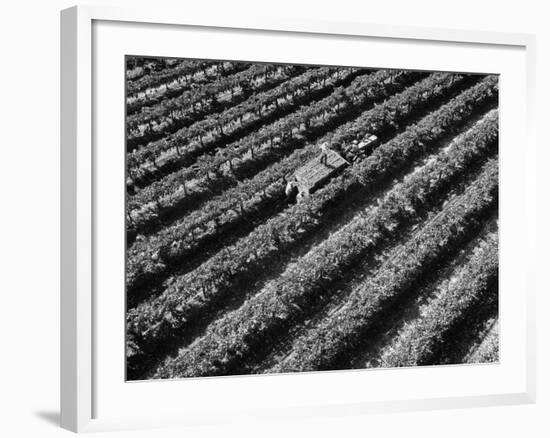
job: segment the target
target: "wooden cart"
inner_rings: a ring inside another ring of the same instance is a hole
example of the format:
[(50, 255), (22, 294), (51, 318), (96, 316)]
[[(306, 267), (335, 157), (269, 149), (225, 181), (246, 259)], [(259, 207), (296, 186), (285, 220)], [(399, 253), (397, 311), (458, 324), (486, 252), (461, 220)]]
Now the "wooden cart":
[(333, 176), (349, 164), (348, 162), (337, 153), (331, 150), (327, 151), (326, 163), (321, 161), (321, 157), (317, 157), (307, 163), (296, 171), (294, 175), (299, 194), (301, 196), (306, 196), (313, 192), (324, 184)]

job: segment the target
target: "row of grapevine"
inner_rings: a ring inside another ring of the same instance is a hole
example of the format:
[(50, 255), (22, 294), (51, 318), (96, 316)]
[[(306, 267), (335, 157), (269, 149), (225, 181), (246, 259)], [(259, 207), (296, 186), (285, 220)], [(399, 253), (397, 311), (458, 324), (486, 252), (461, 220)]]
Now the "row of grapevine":
[[(152, 95), (144, 96), (143, 99), (147, 99), (143, 106), (156, 106), (152, 108), (148, 108), (140, 113), (131, 115), (127, 120), (127, 130), (130, 134), (132, 130), (151, 122), (159, 123), (162, 116), (175, 116), (183, 109), (190, 113), (194, 106), (196, 110), (212, 101), (218, 102), (223, 99), (223, 94), (230, 103), (230, 98), (237, 99), (257, 91), (271, 84), (270, 78), (279, 77), (283, 81), (288, 73), (301, 74), (306, 70), (302, 66), (250, 65), (242, 64), (248, 68), (242, 70), (236, 69), (236, 72), (227, 76), (222, 76), (204, 85), (190, 89), (183, 87), (183, 91), (177, 95), (167, 99), (165, 95), (161, 96)], [(171, 91), (176, 91), (175, 87), (171, 87)]]
[[(289, 248), (306, 234), (319, 227), (323, 208), (334, 202), (335, 197), (343, 197), (348, 188), (367, 172), (368, 166), (357, 166), (357, 169), (352, 168), (344, 175), (307, 200), (305, 204), (296, 205), (257, 228), (251, 234), (234, 245), (226, 248), (197, 269), (172, 282), (171, 286), (158, 298), (142, 304), (128, 314), (128, 330), (135, 348), (151, 348), (168, 337), (172, 336), (196, 315), (202, 313), (221, 299), (238, 277), (264, 265), (274, 255)], [(488, 135), (482, 144), (471, 145), (472, 153), (464, 157), (479, 157), (489, 146), (492, 138)], [(390, 224), (389, 219), (385, 213), (380, 219), (379, 225)], [(442, 178), (433, 190), (441, 187), (451, 176), (445, 178), (442, 173)], [(447, 167), (455, 168), (454, 176), (464, 169), (448, 163)], [(438, 125), (425, 126), (429, 132)], [(340, 240), (332, 243), (338, 247)], [(314, 259), (313, 263), (320, 263), (320, 260)], [(370, 179), (375, 179), (373, 174)]]
[[(162, 96), (159, 102), (154, 102), (155, 94), (147, 98), (156, 105), (128, 117), (126, 124), (126, 128), (129, 135), (138, 135), (140, 130), (147, 124), (158, 131), (164, 120), (177, 122), (177, 119), (189, 118), (193, 115), (202, 114), (208, 114), (208, 110), (217, 111), (240, 102), (253, 94), (279, 84), (288, 79), (307, 71), (306, 67), (297, 66), (254, 65), (244, 70), (235, 68), (236, 72), (228, 76), (221, 76), (200, 87), (193, 87), (182, 92), (169, 99)], [(177, 91), (171, 87), (172, 92)]]
[(168, 100), (164, 100), (156, 106), (149, 107), (144, 111), (132, 115), (126, 120), (127, 140), (127, 149), (131, 151), (142, 145), (170, 134), (179, 134), (179, 130), (186, 127), (208, 115), (213, 115), (245, 100), (257, 93), (274, 87), (304, 72), (305, 68), (298, 66), (287, 66), (278, 68), (270, 67), (259, 68), (257, 66), (233, 76), (223, 78), (201, 87), (201, 92), (197, 92), (193, 89), (189, 90), (181, 95)]
[[(166, 100), (172, 101), (183, 94), (193, 91), (193, 93), (199, 92), (205, 88), (210, 88), (213, 84), (224, 81), (229, 81), (229, 85), (233, 79), (245, 77), (259, 70), (259, 66), (242, 63), (232, 63), (225, 66), (222, 71), (214, 66), (201, 72), (197, 72), (192, 78), (185, 79), (181, 77), (173, 81), (147, 91), (139, 93), (127, 98), (126, 111), (127, 116), (136, 117), (134, 114), (139, 112), (145, 115), (153, 110), (152, 106), (160, 104)], [(189, 94), (190, 97), (194, 94)]]
[(195, 74), (199, 72), (204, 76), (209, 69), (224, 71), (227, 67), (231, 68), (232, 62), (228, 62), (220, 61), (213, 64), (211, 61), (191, 60), (181, 62), (174, 67), (157, 72), (153, 72), (137, 80), (127, 82), (127, 93), (129, 98), (140, 92), (155, 92), (154, 88), (163, 85), (172, 81), (190, 81)]
[(128, 81), (134, 81), (150, 73), (173, 67), (183, 61), (176, 59), (146, 58), (138, 57), (129, 57), (126, 62), (126, 77)]
[(301, 75), (293, 78), (274, 88), (264, 92), (255, 94), (244, 102), (231, 107), (219, 114), (212, 114), (173, 135), (168, 138), (152, 143), (129, 155), (127, 164), (129, 173), (135, 183), (139, 185), (140, 180), (148, 180), (154, 175), (167, 169), (172, 170), (182, 166), (192, 164), (196, 157), (214, 149), (219, 145), (227, 144), (239, 134), (245, 133), (277, 117), (288, 113), (296, 108), (333, 91), (334, 87), (347, 83), (364, 71), (351, 69), (344, 71), (334, 68), (327, 67), (307, 71)]
[(406, 326), (392, 342), (381, 358), (383, 367), (413, 366), (427, 364), (447, 333), (467, 317), (468, 309), (478, 306), (487, 293), (495, 293), (494, 285), (498, 276), (498, 238), (497, 234), (491, 234), (488, 239), (481, 242), (475, 249), (473, 254), (465, 264), (459, 267), (448, 277), (453, 279), (440, 288), (436, 298), (432, 299), (422, 310), (422, 318)]
[[(167, 360), (159, 369), (156, 377), (215, 375), (238, 369), (238, 363), (251, 354), (259, 346), (288, 329), (313, 309), (319, 301), (325, 301), (335, 291), (329, 286), (359, 260), (369, 254), (383, 242), (391, 239), (395, 231), (418, 219), (418, 212), (425, 210), (450, 188), (448, 182), (464, 171), (463, 165), (479, 158), (474, 150), (464, 154), (468, 162), (456, 164), (443, 153), (439, 158), (439, 166), (427, 166), (426, 172), (417, 172), (408, 180), (392, 189), (377, 207), (357, 216), (348, 224), (287, 268), (284, 273), (266, 285), (263, 290), (243, 304), (240, 308), (215, 322), (209, 327), (205, 335), (180, 352), (176, 358)], [(425, 253), (435, 258), (441, 251), (433, 251), (447, 237), (449, 248), (474, 225), (481, 213), (493, 205), (498, 176), (486, 169), (465, 195), (447, 206), (445, 210), (420, 231), (409, 245), (417, 250), (431, 248)], [(330, 318), (331, 330), (324, 330), (324, 321), (302, 340), (306, 345), (295, 357), (308, 365), (313, 357), (321, 361), (334, 359), (329, 350), (325, 354), (316, 354), (320, 350), (324, 352), (334, 345), (334, 350), (345, 345), (340, 336), (372, 314), (368, 297), (365, 304), (360, 299), (367, 295), (362, 288), (350, 296), (345, 306), (347, 311)], [(420, 264), (414, 256), (415, 252), (405, 250), (405, 260), (395, 266), (414, 266), (418, 272)], [(384, 297), (385, 285), (400, 278), (395, 272), (380, 283), (380, 298)], [(282, 370), (293, 370), (303, 363), (295, 364), (291, 355), (282, 366)], [(324, 363), (314, 362), (313, 366), (304, 366), (299, 369), (325, 369)], [(383, 265), (379, 272), (387, 273), (391, 260)], [(368, 296), (377, 296), (373, 290)], [(420, 258), (424, 253), (416, 253)]]
[(128, 301), (130, 308), (141, 296), (134, 297), (134, 289), (167, 272), (166, 262), (173, 264), (185, 260), (187, 254), (194, 261), (196, 252), (209, 243), (217, 241), (222, 243), (223, 236), (229, 233), (236, 235), (245, 232), (260, 217), (264, 218), (270, 212), (278, 210), (277, 206), (283, 202), (285, 186), (284, 177), (306, 162), (317, 153), (317, 149), (309, 148), (307, 150), (301, 149), (258, 174), (253, 179), (243, 181), (206, 202), (200, 209), (194, 210), (168, 227), (164, 228), (152, 235), (137, 235), (134, 242), (131, 233), (128, 239), (131, 244), (127, 252), (127, 270), (132, 273), (128, 277)]
[[(405, 88), (418, 77), (416, 72), (406, 72), (394, 77), (390, 71), (379, 71), (374, 75), (370, 75), (355, 81), (346, 90), (338, 89), (324, 99), (287, 116), (270, 125), (264, 127), (213, 155), (201, 157), (197, 160), (198, 170), (187, 168), (173, 173), (143, 189), (129, 199), (128, 207), (131, 219), (137, 223), (142, 222), (141, 215), (161, 217), (185, 203), (188, 207), (193, 203), (193, 199), (201, 201), (219, 188), (225, 189), (240, 180), (252, 175), (294, 149), (305, 144), (306, 139), (317, 136), (350, 115), (358, 112), (364, 107), (381, 100)], [(423, 94), (424, 104), (437, 98), (432, 94), (425, 94), (426, 90), (431, 90), (436, 83), (449, 83), (449, 77), (442, 75), (433, 75), (404, 93)], [(391, 120), (384, 116), (384, 111), (390, 111), (394, 106), (405, 104), (398, 98), (392, 98), (376, 109), (381, 115), (379, 123), (380, 127), (391, 126)], [(439, 96), (449, 93), (457, 82), (453, 82), (441, 92)], [(399, 115), (404, 119), (407, 112)], [(389, 77), (393, 78), (390, 82), (386, 81)], [(407, 109), (412, 113), (412, 106)]]
[[(496, 207), (498, 187), (498, 158), (493, 158), (486, 164), (479, 178), (466, 190), (465, 194), (457, 198), (446, 206), (443, 211), (428, 222), (422, 228), (413, 238), (395, 250), (375, 274), (354, 290), (340, 309), (323, 320), (295, 341), (291, 354), (274, 367), (280, 372), (330, 369), (345, 356), (345, 353), (360, 344), (361, 337), (375, 322), (377, 314), (392, 304), (398, 296), (416, 283), (421, 275), (432, 267), (454, 247), (466, 239), (471, 231), (479, 227), (480, 218), (490, 209)], [(489, 281), (495, 271), (488, 269), (488, 278), (481, 277), (482, 282)]]
[(469, 363), (497, 362), (499, 359), (499, 326), (498, 321), (494, 320), (487, 334), (471, 353), (467, 356), (466, 361)]
[[(219, 181), (224, 181), (224, 175), (222, 174), (216, 178), (204, 179), (202, 188), (195, 183), (192, 189), (187, 190), (185, 182), (175, 186), (173, 184), (171, 189), (176, 191), (169, 199), (167, 195), (162, 200), (157, 199), (153, 205), (141, 203), (142, 207), (140, 212), (130, 212), (130, 229), (134, 229), (142, 231), (159, 218), (158, 212), (164, 212), (165, 216), (185, 203), (188, 209), (192, 203), (193, 195), (204, 193), (209, 193), (212, 187)], [(269, 201), (263, 202), (267, 191), (280, 196), (270, 198), (274, 201), (284, 193), (284, 180), (285, 174), (281, 172), (288, 169), (288, 160), (283, 159), (283, 166), (276, 163), (272, 166), (274, 169), (267, 168), (272, 185), (274, 181), (277, 188), (268, 189), (267, 184), (261, 187), (261, 193), (259, 200), (255, 192), (240, 185), (245, 191), (231, 201), (232, 207), (228, 203), (228, 198), (224, 197), (225, 202), (219, 205), (235, 210), (237, 217), (233, 217), (232, 220), (239, 219), (245, 209), (244, 203), (255, 209), (254, 205), (259, 203), (266, 206)], [(374, 93), (370, 87), (365, 87), (370, 90), (369, 97), (374, 100), (380, 100), (387, 93), (392, 93), (389, 89), (391, 83), (395, 85), (393, 86), (402, 88), (406, 85), (400, 83), (405, 79), (394, 77), (392, 81), (387, 83), (387, 87), (382, 87), (378, 95)], [(372, 115), (376, 120), (380, 119), (379, 114), (388, 108), (393, 108), (399, 104), (400, 98), (392, 99), (372, 111)], [(263, 151), (262, 154), (258, 153), (254, 156), (248, 156), (247, 162), (253, 162), (259, 160), (268, 153), (270, 157), (276, 158), (278, 149), (274, 146)], [(185, 180), (190, 178), (180, 173), (175, 173), (157, 183), (159, 184), (153, 184), (152, 188), (156, 188), (161, 183), (168, 185), (167, 181)], [(200, 228), (204, 221), (199, 222), (195, 221), (190, 229), (184, 230), (185, 234), (191, 232), (191, 237), (195, 240), (195, 230), (197, 230), (199, 235), (204, 233)], [(418, 94), (423, 92), (423, 90), (432, 88), (433, 82), (429, 81), (425, 81), (418, 87), (413, 87), (412, 91), (405, 92)], [(446, 91), (440, 89), (440, 94), (432, 94), (424, 96), (424, 104), (428, 100), (434, 100), (450, 90), (445, 88)], [(376, 132), (394, 126), (387, 123), (387, 119), (382, 119), (380, 125), (376, 127)], [(365, 84), (361, 81), (356, 80), (352, 85), (350, 90), (361, 90)], [(143, 199), (141, 196), (149, 190), (145, 189), (129, 201), (130, 210), (137, 197)], [(308, 152), (311, 157), (316, 149), (314, 145), (306, 145), (303, 149)], [(382, 78), (389, 79), (391, 74), (390, 72), (378, 72), (378, 81)], [(134, 264), (130, 261), (128, 281), (132, 282)], [(170, 235), (174, 238), (173, 230), (181, 227), (179, 223), (175, 227), (171, 227), (164, 235)], [(211, 203), (211, 207), (207, 210), (215, 210), (221, 213), (225, 210), (219, 210), (219, 207)], [(252, 204), (246, 200), (246, 195), (252, 195), (255, 199)], [(365, 80), (369, 83), (376, 81), (376, 78), (367, 77)], [(257, 181), (253, 179), (251, 185), (258, 187)], [(292, 170), (304, 160), (299, 159), (296, 163)], [(409, 106), (408, 110), (413, 111), (417, 106)], [(277, 178), (281, 178), (281, 181), (277, 181), (273, 178), (277, 172)], [(405, 117), (408, 113), (402, 112), (399, 117)], [(238, 170), (238, 165), (233, 165), (233, 171)], [(154, 264), (158, 266), (163, 265), (162, 261)], [(415, 77), (410, 77), (407, 81), (413, 81)], [(443, 81), (440, 77), (434, 82)], [(171, 247), (180, 246), (177, 242)], [(265, 182), (265, 175), (260, 176)], [(223, 221), (218, 221), (218, 225), (223, 224)], [(235, 193), (235, 191), (230, 189), (231, 193)], [(302, 151), (298, 155), (303, 156)], [(212, 219), (213, 215), (207, 215)], [(216, 156), (210, 159), (215, 160)], [(345, 124), (341, 130), (345, 129)], [(142, 247), (147, 246), (142, 243)]]
[[(130, 253), (128, 268), (127, 285), (129, 293), (137, 285), (164, 272), (169, 264), (176, 262), (193, 253), (203, 241), (212, 238), (220, 238), (220, 231), (231, 226), (230, 222), (238, 222), (246, 211), (254, 211), (258, 203), (265, 208), (268, 201), (279, 199), (284, 195), (284, 179), (271, 184), (268, 197), (259, 192), (239, 206), (239, 199), (219, 205), (226, 209), (227, 213), (215, 220), (218, 213), (222, 214), (222, 210), (217, 210), (214, 203), (203, 213), (196, 213), (188, 218), (184, 218), (152, 238), (141, 240)], [(428, 147), (442, 137), (444, 133), (459, 125), (469, 117), (479, 104), (487, 103), (493, 95), (495, 83), (488, 79), (468, 90), (413, 127), (408, 131), (381, 147), (363, 164), (353, 166), (361, 171), (354, 173), (358, 176), (348, 177), (352, 170), (348, 170), (340, 179), (346, 178), (346, 184), (340, 188), (341, 196), (360, 182), (366, 186), (373, 184), (375, 179), (390, 171), (394, 172)], [(370, 132), (369, 113), (377, 118), (378, 111), (372, 110), (362, 116), (365, 135)], [(349, 129), (348, 123), (341, 130), (342, 136)], [(393, 158), (401, 148), (402, 157)], [(152, 254), (157, 254), (158, 260), (153, 260)], [(391, 99), (385, 103), (392, 105)], [(327, 198), (331, 200), (335, 193)], [(326, 188), (320, 192), (330, 190)], [(341, 187), (333, 184), (332, 187)], [(450, 119), (448, 113), (453, 115)]]

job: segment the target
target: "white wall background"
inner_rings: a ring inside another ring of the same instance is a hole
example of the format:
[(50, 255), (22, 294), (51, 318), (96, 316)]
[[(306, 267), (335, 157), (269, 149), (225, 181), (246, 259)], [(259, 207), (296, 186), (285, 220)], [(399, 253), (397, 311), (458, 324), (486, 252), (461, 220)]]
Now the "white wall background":
[[(0, 435), (8, 437), (29, 436), (68, 436), (69, 432), (58, 429), (59, 377), (59, 100), (59, 10), (73, 5), (73, 1), (57, 0), (43, 1), (32, 0), (24, 2), (5, 2), (1, 11), (0, 104), (1, 117), (0, 168), (0, 375)], [(270, 14), (303, 18), (418, 25), (424, 26), (536, 33), (538, 38), (537, 69), (537, 123), (539, 134), (539, 214), (538, 345), (538, 400), (537, 405), (370, 416), (357, 418), (321, 419), (274, 425), (267, 430), (257, 431), (251, 426), (225, 427), (222, 431), (212, 428), (114, 433), (108, 436), (220, 436), (289, 436), (342, 437), (367, 435), (441, 437), (487, 436), (502, 437), (522, 436), (535, 437), (549, 436), (550, 388), (548, 373), (550, 369), (547, 310), (550, 306), (548, 285), (543, 276), (550, 266), (546, 248), (550, 248), (549, 232), (541, 226), (550, 222), (549, 208), (542, 201), (549, 200), (549, 145), (544, 135), (550, 116), (548, 105), (550, 74), (550, 16), (543, 1), (504, 2), (495, 0), (422, 0), (362, 1), (340, 0), (211, 1), (159, 0), (152, 1), (95, 1), (99, 4), (192, 8), (215, 8), (219, 11), (252, 10), (261, 15)]]

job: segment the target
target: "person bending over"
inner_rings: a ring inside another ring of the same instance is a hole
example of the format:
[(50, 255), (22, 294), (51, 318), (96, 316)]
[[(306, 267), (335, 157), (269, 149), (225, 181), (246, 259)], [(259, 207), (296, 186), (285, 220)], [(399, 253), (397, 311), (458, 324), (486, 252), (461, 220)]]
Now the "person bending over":
[(320, 161), (321, 164), (327, 165), (327, 162), (328, 154), (330, 150), (328, 142), (323, 142), (320, 146), (321, 151), (322, 153)]

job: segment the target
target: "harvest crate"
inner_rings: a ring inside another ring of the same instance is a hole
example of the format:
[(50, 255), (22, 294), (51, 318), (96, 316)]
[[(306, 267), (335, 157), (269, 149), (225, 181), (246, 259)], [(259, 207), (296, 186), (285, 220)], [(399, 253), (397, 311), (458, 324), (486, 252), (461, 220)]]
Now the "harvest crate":
[(319, 156), (307, 163), (296, 171), (295, 175), (299, 191), (302, 192), (308, 193), (314, 190), (323, 184), (333, 175), (341, 169), (348, 165), (348, 162), (337, 153), (333, 151), (328, 151), (327, 156), (326, 164), (321, 162), (321, 156)]

